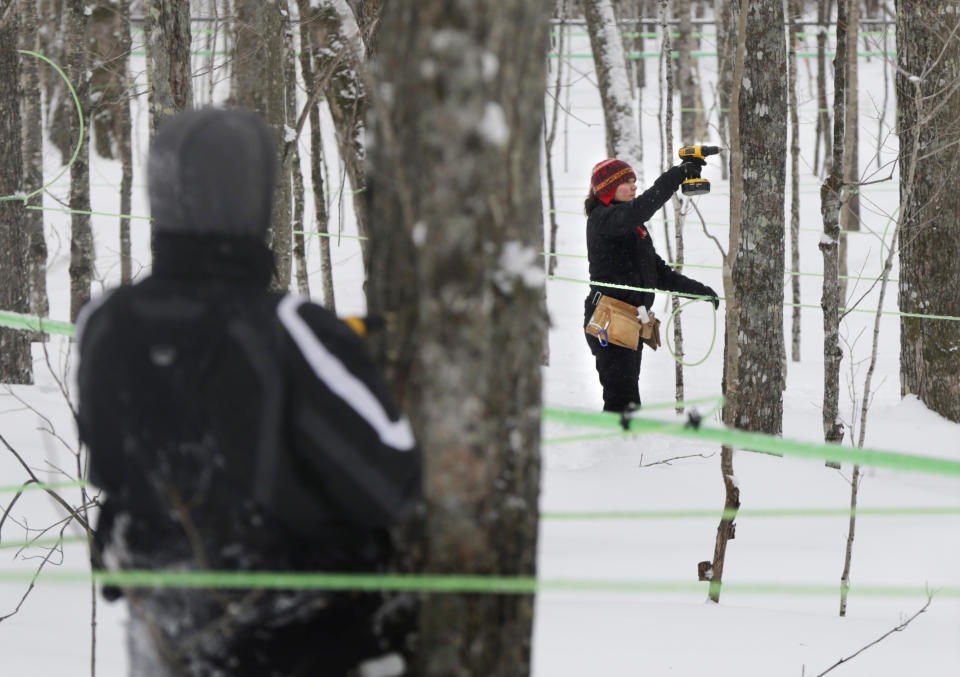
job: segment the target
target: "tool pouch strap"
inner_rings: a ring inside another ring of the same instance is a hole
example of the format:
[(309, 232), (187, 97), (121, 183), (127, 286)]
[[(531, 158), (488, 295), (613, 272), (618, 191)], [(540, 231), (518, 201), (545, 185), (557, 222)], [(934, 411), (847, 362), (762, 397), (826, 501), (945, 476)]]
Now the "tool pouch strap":
[(603, 343), (602, 336), (609, 343), (634, 350), (638, 348), (641, 331), (641, 324), (637, 316), (637, 308), (631, 305), (608, 296), (603, 295), (599, 300), (590, 319), (585, 328), (586, 333), (597, 338)]

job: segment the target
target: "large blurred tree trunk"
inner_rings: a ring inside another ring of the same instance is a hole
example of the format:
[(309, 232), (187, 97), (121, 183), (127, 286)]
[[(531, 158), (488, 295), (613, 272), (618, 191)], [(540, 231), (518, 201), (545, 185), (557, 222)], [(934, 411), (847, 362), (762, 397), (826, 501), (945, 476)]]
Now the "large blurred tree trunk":
[(152, 132), (156, 131), (165, 119), (180, 111), (191, 109), (193, 105), (191, 55), (190, 0), (147, 0), (144, 7), (146, 18), (144, 29), (146, 48), (148, 54), (149, 102)]
[(637, 168), (640, 164), (641, 148), (632, 103), (623, 46), (611, 0), (581, 0), (588, 30), (604, 115), (607, 156), (620, 159)]
[[(402, 540), (405, 567), (430, 573), (535, 575), (540, 461), (541, 360), (547, 324), (543, 297), (542, 240), (539, 166), (550, 0), (502, 0), (486, 3), (482, 12), (474, 2), (441, 0), (391, 0), (385, 7), (374, 77), (371, 123), (367, 135), (369, 228), (367, 301), (370, 312), (389, 316), (395, 329), (385, 336), (370, 343), (401, 403), (409, 413), (425, 453), (425, 513)], [(423, 598), (413, 675), (505, 676), (529, 674), (533, 602), (531, 595), (438, 594)]]
[[(960, 316), (960, 192), (955, 183), (960, 171), (960, 153), (956, 144), (960, 134), (960, 34), (955, 0), (933, 0), (923, 3), (901, 1), (897, 3), (897, 36), (898, 66), (896, 79), (900, 144), (900, 177), (909, 176), (914, 147), (919, 146), (912, 188), (901, 182), (899, 305), (902, 312)], [(954, 421), (960, 421), (960, 322), (908, 317), (901, 318), (901, 393), (915, 393), (928, 407)]]
[(79, 152), (70, 167), (70, 196), (69, 205), (71, 210), (70, 279), (70, 318), (74, 322), (80, 309), (90, 298), (95, 256), (90, 216), (89, 147), (89, 132), (84, 123), (89, 118), (90, 104), (88, 68), (86, 3), (82, 0), (68, 0), (66, 8), (66, 35), (68, 47), (68, 63), (67, 74), (75, 88), (83, 115), (83, 120), (74, 112), (71, 123), (71, 139), (82, 139)]
[[(23, 192), (22, 157), (21, 152), (22, 139), (20, 105), (20, 65), (17, 51), (19, 27), (18, 0), (0, 0), (0, 96), (0, 148), (4, 148), (4, 162), (0, 163), (0, 197), (6, 198)], [(0, 310), (29, 313), (28, 281), (23, 253), (26, 249), (25, 203), (18, 199), (0, 199)], [(0, 326), (0, 383), (32, 383), (32, 371), (29, 334)]]
[(737, 429), (779, 434), (782, 428), (782, 381), (784, 274), (786, 131), (787, 108), (785, 84), (787, 80), (783, 5), (781, 0), (752, 0), (746, 24), (748, 48), (744, 64), (743, 83), (739, 101), (739, 118), (743, 164), (743, 187), (739, 247), (732, 271), (733, 284), (740, 304), (738, 357), (739, 367)]
[[(233, 51), (230, 103), (259, 112), (271, 128), (278, 151), (278, 162), (283, 162), (286, 140), (286, 102), (284, 68), (284, 24), (290, 20), (289, 13), (285, 15), (281, 3), (258, 0), (236, 0), (235, 37)], [(272, 246), (276, 268), (272, 286), (276, 289), (288, 289), (291, 277), (292, 243), (291, 210), (291, 186), (290, 173), (285, 168), (279, 171), (272, 216)]]
[[(23, 132), (23, 191), (28, 195), (37, 191), (43, 186), (43, 152), (42, 97), (40, 86), (39, 68), (47, 65), (34, 56), (24, 55), (21, 62), (23, 87), (21, 101)], [(39, 210), (25, 210), (24, 221), (26, 244), (26, 275), (29, 291), (29, 313), (46, 318), (49, 312), (46, 278), (47, 250), (43, 229), (43, 212)], [(21, 18), (20, 37), (21, 49), (39, 52), (38, 31), (38, 20), (36, 0), (19, 0)], [(38, 194), (32, 198), (33, 206), (42, 206), (42, 194)]]

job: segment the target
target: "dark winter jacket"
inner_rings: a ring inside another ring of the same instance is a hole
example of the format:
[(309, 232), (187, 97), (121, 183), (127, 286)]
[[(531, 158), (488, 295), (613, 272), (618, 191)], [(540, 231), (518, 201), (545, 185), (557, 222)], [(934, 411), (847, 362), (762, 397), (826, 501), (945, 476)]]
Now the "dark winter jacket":
[(90, 481), (105, 493), (97, 540), (118, 552), (123, 567), (344, 571), (376, 569), (390, 553), (386, 528), (412, 508), (420, 497), (421, 457), (406, 418), (399, 413), (365, 353), (359, 337), (328, 310), (292, 295), (267, 291), (273, 264), (268, 248), (254, 239), (157, 233), (153, 274), (142, 282), (115, 290), (86, 306), (78, 323), (79, 434), (90, 450)]
[[(629, 202), (613, 202), (608, 206), (600, 203), (590, 212), (587, 223), (587, 242), (590, 277), (592, 281), (700, 295), (709, 294), (706, 286), (671, 269), (656, 252), (650, 232), (645, 225), (674, 193), (685, 178), (682, 169), (678, 166), (668, 170), (656, 180), (653, 186)], [(655, 296), (653, 292), (643, 292), (591, 284), (591, 290), (585, 302), (585, 325), (592, 313), (597, 292), (616, 298), (636, 306), (652, 308)]]

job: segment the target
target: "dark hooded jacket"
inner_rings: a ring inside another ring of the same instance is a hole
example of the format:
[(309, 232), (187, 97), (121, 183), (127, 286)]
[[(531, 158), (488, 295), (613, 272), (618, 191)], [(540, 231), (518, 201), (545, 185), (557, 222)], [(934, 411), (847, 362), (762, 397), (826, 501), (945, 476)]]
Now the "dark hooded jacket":
[[(81, 440), (89, 447), (91, 483), (102, 490), (94, 565), (120, 569), (367, 572), (381, 571), (392, 554), (388, 528), (418, 505), (421, 489), (421, 455), (408, 422), (395, 405), (354, 331), (327, 310), (295, 295), (268, 290), (274, 262), (264, 242), (272, 194), (273, 153), (266, 128), (257, 117), (238, 111), (204, 111), (178, 116), (161, 129), (150, 152), (149, 177), (154, 226), (152, 274), (140, 282), (113, 290), (88, 304), (78, 319), (78, 423)], [(379, 649), (372, 619), (382, 601), (379, 596), (311, 590), (254, 591), (158, 587), (123, 589), (130, 602), (131, 674), (237, 675), (343, 674), (361, 658)]]
[[(662, 174), (648, 190), (629, 202), (613, 202), (609, 206), (599, 203), (589, 214), (586, 228), (590, 278), (594, 282), (600, 282), (698, 295), (712, 295), (706, 286), (670, 268), (656, 252), (651, 234), (646, 224), (676, 191), (685, 177), (683, 170), (677, 165)], [(652, 308), (655, 296), (652, 291), (638, 291), (591, 284), (591, 290), (585, 302), (585, 326), (593, 310), (597, 292), (613, 297), (638, 307)]]

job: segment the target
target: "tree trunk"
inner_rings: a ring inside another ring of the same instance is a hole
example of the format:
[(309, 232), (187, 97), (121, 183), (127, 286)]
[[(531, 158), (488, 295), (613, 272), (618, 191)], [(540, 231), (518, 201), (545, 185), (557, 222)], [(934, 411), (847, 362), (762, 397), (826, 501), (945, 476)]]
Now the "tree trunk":
[[(309, 112), (311, 161), (311, 180), (316, 228), (319, 233), (319, 247), (321, 263), (321, 285), (324, 305), (332, 312), (336, 311), (330, 252), (329, 225), (329, 219), (323, 175), (323, 150), (320, 117), (319, 101), (311, 104)], [(315, 49), (312, 40), (312, 31), (300, 29), (300, 59), (302, 75), (308, 91), (312, 92), (317, 86), (313, 65), (316, 59), (314, 55)], [(298, 0), (298, 10), (301, 18), (309, 16), (309, 0)]]
[[(829, 174), (821, 189), (821, 213), (823, 221), (823, 236), (819, 244), (823, 259), (823, 284), (821, 302), (823, 313), (823, 329), (824, 381), (822, 419), (825, 441), (836, 443), (842, 442), (844, 432), (839, 417), (839, 378), (842, 354), (839, 342), (839, 325), (842, 300), (839, 278), (839, 225), (843, 176), (843, 162), (845, 138), (843, 107), (846, 89), (846, 1), (842, 0), (838, 2), (837, 41), (837, 50), (834, 62), (834, 108), (833, 153)], [(827, 466), (839, 468), (839, 464), (827, 462)]]
[[(70, 277), (70, 318), (74, 322), (80, 309), (91, 298), (91, 284), (93, 275), (95, 255), (90, 219), (89, 146), (89, 134), (80, 118), (75, 114), (71, 126), (72, 139), (82, 138), (79, 153), (70, 167), (70, 182), (71, 236), (69, 273)], [(74, 86), (85, 120), (90, 109), (88, 76), (85, 3), (81, 0), (67, 0), (67, 33), (69, 48), (67, 74)]]
[(604, 115), (606, 139), (606, 152), (609, 157), (617, 158), (633, 166), (639, 166), (641, 154), (639, 139), (636, 128), (622, 41), (616, 22), (611, 0), (581, 0), (588, 30)]
[(286, 146), (286, 105), (284, 67), (284, 25), (290, 18), (284, 15), (281, 5), (276, 2), (265, 3), (260, 0), (237, 0), (230, 102), (260, 113), (271, 129), (278, 152), (278, 176), (271, 220), (271, 241), (275, 264), (272, 288), (279, 290), (288, 290), (291, 278), (292, 233), (291, 224), (291, 183), (288, 165), (284, 161), (284, 150)]
[[(717, 85), (718, 111), (718, 132), (721, 145), (732, 148), (730, 115), (733, 86), (733, 76), (736, 57), (738, 20), (740, 11), (738, 3), (727, 0), (717, 0), (715, 4), (715, 14), (717, 18), (717, 38), (718, 80)], [(722, 179), (726, 181), (729, 177), (729, 168), (727, 163), (722, 163)]]
[[(725, 318), (724, 364), (722, 386), (724, 398), (723, 419), (725, 425), (732, 427), (737, 422), (739, 405), (739, 344), (738, 331), (741, 303), (733, 277), (733, 270), (740, 244), (744, 191), (742, 128), (740, 112), (744, 77), (747, 30), (747, 14), (750, 8), (750, 0), (742, 0), (738, 16), (731, 82), (730, 131), (730, 227), (728, 248), (723, 261), (723, 280), (726, 309)], [(718, 527), (713, 560), (701, 562), (700, 566), (709, 570), (709, 574), (701, 571), (701, 580), (710, 580), (709, 600), (719, 603), (727, 542), (735, 536), (735, 518), (739, 505), (739, 489), (735, 481), (732, 447), (724, 445), (721, 449), (721, 472), (725, 490), (725, 510)]]
[[(927, 3), (897, 2), (897, 32), (898, 66), (896, 79), (900, 138), (900, 176), (907, 176), (912, 169), (916, 173), (912, 193), (907, 194), (901, 182), (901, 204), (899, 305), (902, 312), (960, 317), (960, 194), (955, 185), (955, 178), (960, 172), (960, 154), (955, 143), (960, 135), (960, 37), (957, 26), (960, 17), (952, 0), (933, 0)], [(917, 395), (929, 408), (953, 421), (960, 421), (960, 322), (903, 316), (900, 323), (901, 351), (900, 355), (901, 393)], [(917, 150), (915, 167), (911, 167), (915, 146)]]
[[(42, 196), (39, 192), (43, 185), (43, 145), (42, 106), (39, 71), (42, 62), (34, 56), (24, 55), (21, 60), (23, 89), (21, 98), (23, 131), (23, 191), (28, 195), (35, 194), (32, 199), (34, 206), (42, 206)], [(23, 223), (25, 230), (26, 250), (25, 263), (26, 267), (25, 278), (29, 292), (29, 313), (42, 317), (49, 316), (49, 306), (46, 281), (47, 249), (43, 229), (43, 212), (39, 210), (24, 210)], [(20, 32), (21, 49), (37, 52), (40, 48), (38, 40), (38, 22), (36, 0), (19, 0), (21, 21)]]
[[(407, 567), (433, 573), (528, 576), (535, 574), (540, 460), (541, 360), (547, 325), (540, 254), (542, 243), (538, 195), (549, 0), (502, 0), (477, 13), (475, 4), (432, 0), (392, 0), (385, 8), (375, 74), (374, 109), (367, 135), (370, 173), (366, 198), (370, 213), (367, 299), (370, 312), (391, 315), (396, 331), (369, 342), (402, 405), (409, 413), (425, 455), (425, 508), (422, 521), (411, 526), (402, 544)], [(446, 595), (423, 598), (413, 675), (524, 675), (529, 674), (533, 600), (530, 595)]]
[(550, 119), (547, 123), (547, 115), (545, 110), (544, 148), (546, 176), (547, 180), (549, 212), (549, 254), (546, 268), (549, 275), (554, 275), (557, 266), (556, 251), (556, 240), (558, 229), (553, 171), (553, 163), (552, 156), (558, 123), (559, 104), (563, 71), (566, 27), (566, 0), (559, 0), (557, 11), (560, 22), (557, 28), (558, 36), (554, 44), (557, 58), (554, 62), (556, 66), (554, 87), (549, 106), (550, 110)]
[(784, 84), (787, 80), (783, 6), (780, 0), (751, 2), (746, 24), (748, 51), (744, 64), (743, 82), (738, 111), (740, 130), (750, 130), (750, 134), (741, 134), (743, 188), (739, 246), (732, 269), (732, 280), (740, 307), (737, 358), (739, 363), (738, 410), (735, 428), (778, 435), (782, 428), (782, 378), (785, 226), (784, 222), (787, 106)]
[(844, 107), (845, 122), (844, 127), (843, 176), (843, 190), (840, 215), (839, 252), (840, 297), (841, 305), (845, 305), (848, 269), (847, 258), (847, 231), (860, 231), (859, 168), (858, 91), (858, 72), (859, 0), (843, 0), (846, 4), (846, 45)]
[(699, 107), (700, 102), (697, 93), (698, 84), (694, 77), (693, 63), (691, 54), (694, 49), (695, 41), (693, 34), (690, 0), (676, 0), (676, 14), (679, 21), (679, 35), (677, 47), (680, 101), (680, 136), (681, 145), (696, 144), (702, 141), (698, 134), (698, 128), (703, 126), (698, 124), (698, 117), (703, 117)]
[[(671, 55), (673, 51), (672, 46), (671, 30), (668, 22), (669, 14), (667, 0), (661, 0), (660, 5), (661, 27), (663, 34), (663, 42), (662, 53), (667, 65), (665, 69), (666, 81), (666, 114), (664, 122), (664, 131), (666, 138), (666, 153), (669, 158), (674, 146), (673, 133), (673, 120), (674, 70), (670, 65), (672, 61)], [(680, 315), (676, 313), (673, 322), (675, 359), (675, 400), (678, 404), (684, 400), (683, 343), (682, 325)], [(676, 252), (671, 261), (677, 264), (678, 269), (682, 269), (683, 259), (683, 227), (681, 201), (675, 193), (670, 200), (674, 211), (674, 236)], [(670, 309), (674, 314), (679, 308), (679, 298), (675, 295), (670, 297)], [(687, 31), (689, 34), (689, 0), (686, 4), (687, 24)], [(685, 66), (689, 70), (689, 54)], [(677, 407), (677, 413), (682, 413), (682, 407)], [(685, 68), (681, 65), (681, 78)], [(681, 145), (694, 142), (681, 141)], [(684, 114), (681, 111), (681, 127)], [(681, 31), (680, 40), (685, 39)]]
[[(21, 75), (18, 51), (19, 14), (15, 6), (20, 0), (0, 0), (0, 148), (4, 148), (4, 161), (0, 166), (0, 208), (0, 309), (23, 313), (29, 312), (29, 284), (23, 252), (27, 250), (27, 238), (24, 201), (14, 196), (22, 195), (24, 186), (22, 155), (22, 139), (19, 84)], [(32, 384), (32, 365), (29, 333), (0, 326), (0, 383), (17, 384)]]
[[(291, 147), (288, 173), (291, 177), (292, 205), (292, 214), (291, 227), (293, 246), (292, 254), (293, 260), (292, 264), (298, 292), (305, 297), (310, 297), (304, 229), (305, 215), (305, 193), (298, 139)], [(284, 52), (286, 125), (295, 129), (298, 122), (296, 67), (296, 50), (294, 45), (292, 20), (287, 20), (284, 29)], [(284, 12), (290, 17), (290, 6), (288, 1), (284, 0)]]
[(132, 89), (129, 73), (129, 54), (131, 47), (129, 3), (120, 3), (121, 25), (120, 39), (123, 55), (119, 58), (118, 68), (124, 73), (125, 95), (119, 104), (118, 117), (118, 139), (121, 164), (120, 211), (119, 228), (121, 284), (128, 284), (133, 281), (130, 219), (125, 217), (131, 213), (132, 205), (133, 160), (132, 151), (132, 118), (130, 96)]
[(799, 215), (799, 163), (800, 145), (799, 141), (800, 131), (799, 127), (796, 44), (799, 26), (797, 20), (802, 11), (799, 0), (788, 0), (789, 68), (790, 118), (791, 190), (790, 230), (791, 254), (792, 326), (792, 341), (791, 358), (795, 363), (801, 360), (801, 298), (800, 288)]
[(121, 0), (97, 0), (88, 6), (88, 41), (90, 52), (90, 91), (95, 94), (91, 104), (90, 125), (96, 155), (109, 159), (116, 159), (119, 153), (122, 109), (128, 105), (130, 95), (127, 80), (126, 64), (129, 57), (129, 22), (124, 22), (123, 13), (129, 14), (129, 3)]
[(827, 33), (831, 12), (832, 0), (818, 0), (818, 25), (819, 29), (817, 37), (817, 91), (818, 111), (814, 160), (814, 175), (818, 173), (820, 165), (819, 156), (822, 138), (823, 152), (824, 173), (830, 171), (830, 167), (826, 166), (832, 156), (831, 143), (831, 129), (827, 98), (826, 53), (826, 43)]
[(146, 20), (144, 27), (145, 44), (149, 57), (149, 100), (151, 132), (155, 133), (164, 120), (178, 112), (192, 108), (192, 86), (190, 8), (189, 0), (148, 0), (145, 9)]
[[(366, 124), (367, 98), (365, 77), (364, 34), (344, 0), (312, 0), (307, 20), (311, 30), (315, 58), (313, 70), (315, 79), (320, 82), (335, 127), (338, 149), (354, 194), (352, 201), (359, 234), (367, 237), (367, 209), (363, 194), (366, 189), (366, 178), (364, 170), (364, 132)], [(367, 242), (361, 239), (361, 249), (366, 252)]]

